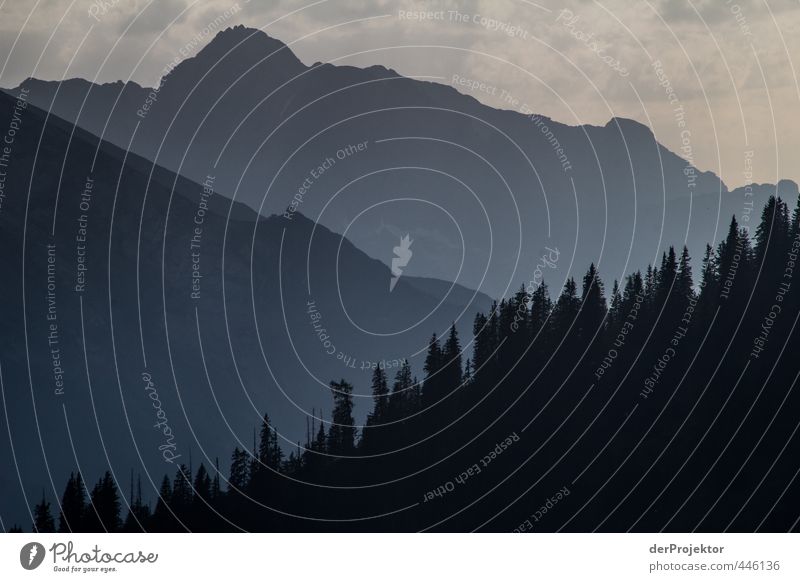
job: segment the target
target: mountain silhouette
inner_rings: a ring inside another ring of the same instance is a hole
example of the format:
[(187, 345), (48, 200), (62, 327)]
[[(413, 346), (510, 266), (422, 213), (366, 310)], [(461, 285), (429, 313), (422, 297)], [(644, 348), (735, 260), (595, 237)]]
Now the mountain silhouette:
[[(496, 297), (509, 295), (522, 281), (529, 281), (544, 247), (558, 248), (564, 258), (547, 278), (560, 283), (582, 265), (594, 262), (611, 278), (621, 278), (632, 266), (654, 261), (668, 241), (684, 240), (697, 257), (705, 245), (724, 235), (727, 215), (741, 213), (745, 201), (742, 189), (731, 192), (713, 172), (703, 172), (660, 144), (649, 128), (633, 120), (614, 117), (604, 126), (568, 125), (533, 113), (535, 103), (518, 112), (491, 108), (447, 85), (405, 77), (382, 66), (363, 68), (327, 63), (303, 64), (286, 45), (259, 30), (238, 26), (220, 32), (194, 57), (186, 59), (165, 74), (158, 88), (146, 88), (132, 82), (97, 85), (79, 79), (57, 82), (28, 79), (20, 87), (29, 89), (31, 102), (101, 137), (200, 183), (213, 173), (216, 191), (266, 215), (283, 212), (294, 200), (299, 211), (351, 240), (359, 248), (388, 265), (396, 239), (378, 225), (393, 227), (415, 240), (415, 257), (406, 273), (454, 281)], [(761, 205), (777, 186), (763, 186), (755, 203)]]
[[(798, 185), (790, 181), (734, 189), (663, 147), (648, 127), (616, 116), (603, 126), (569, 125), (526, 111), (497, 110), (442, 84), (408, 78), (386, 68), (302, 63), (283, 42), (242, 26), (224, 30), (196, 55), (167, 71), (158, 88), (116, 83), (28, 81), (0, 95), (0, 128), (15, 126), (14, 141), (0, 152), (0, 263), (6, 276), (0, 287), (0, 398), (0, 429), (11, 445), (0, 449), (3, 524), (31, 522), (37, 532), (56, 529), (55, 499), (67, 499), (81, 530), (137, 531), (137, 511), (148, 531), (181, 531), (180, 516), (192, 530), (469, 531), (796, 531), (797, 456), (796, 327), (800, 311), (800, 287), (791, 284), (800, 236)], [(133, 493), (132, 469), (141, 472), (147, 499)], [(91, 509), (81, 501), (83, 483), (93, 483)]]

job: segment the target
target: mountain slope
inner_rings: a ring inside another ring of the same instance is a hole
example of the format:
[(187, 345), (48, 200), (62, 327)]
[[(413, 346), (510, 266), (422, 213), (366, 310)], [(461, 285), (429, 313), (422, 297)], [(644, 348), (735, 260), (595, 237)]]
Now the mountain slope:
[[(391, 273), (384, 264), (366, 256), (345, 239), (295, 212), (291, 220), (278, 216), (266, 218), (213, 192), (213, 178), (198, 184), (119, 149), (58, 118), (29, 106), (17, 112), (19, 126), (8, 160), (3, 162), (4, 198), (0, 214), (0, 261), (7, 276), (0, 287), (1, 366), (4, 414), (0, 415), (0, 434), (11, 436), (11, 446), (0, 447), (0, 485), (5, 493), (0, 506), (3, 523), (28, 522), (25, 511), (52, 475), (54, 488), (48, 495), (61, 496), (62, 476), (79, 467), (88, 478), (110, 465), (122, 485), (132, 467), (141, 467), (155, 492), (164, 472), (174, 473), (176, 462), (213, 464), (218, 456), (224, 468), (233, 445), (252, 447), (252, 431), (265, 411), (271, 415), (287, 448), (303, 438), (311, 412), (330, 420), (331, 396), (328, 381), (344, 377), (356, 386), (356, 413), (361, 422), (370, 407), (369, 384), (372, 364), (410, 358), (418, 368), (431, 332), (445, 333), (453, 321), (470, 322), (474, 311), (488, 307), (488, 297), (442, 282), (420, 282), (403, 277), (390, 294)], [(15, 112), (16, 102), (5, 94), (0, 95), (0, 126), (7, 126)], [(313, 301), (335, 350), (316, 333), (308, 302)]]

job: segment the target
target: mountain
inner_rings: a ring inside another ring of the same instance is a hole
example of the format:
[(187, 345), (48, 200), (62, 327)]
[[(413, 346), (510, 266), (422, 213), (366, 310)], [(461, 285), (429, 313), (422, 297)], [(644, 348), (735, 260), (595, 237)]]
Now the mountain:
[[(193, 58), (185, 59), (163, 77), (158, 88), (145, 88), (132, 82), (97, 85), (77, 78), (59, 83), (28, 79), (19, 87), (29, 90), (31, 102), (117, 145), (198, 182), (213, 174), (216, 191), (265, 215), (294, 209), (344, 236), (369, 255), (388, 265), (399, 234), (408, 233), (413, 240), (414, 257), (405, 274), (451, 280), (495, 297), (507, 295), (531, 280), (545, 248), (558, 249), (561, 259), (544, 277), (558, 289), (566, 277), (594, 261), (608, 281), (658, 259), (668, 241), (684, 241), (699, 260), (706, 242), (720, 240), (733, 213), (741, 217), (746, 199), (710, 172), (703, 172), (661, 145), (648, 127), (632, 120), (614, 117), (605, 126), (569, 125), (533, 113), (495, 109), (442, 84), (408, 78), (382, 66), (360, 68), (323, 63), (303, 64), (283, 43), (258, 30), (238, 26), (221, 32)], [(786, 183), (786, 196), (797, 197), (797, 185)], [(776, 186), (765, 186), (755, 193), (763, 197)]]
[(383, 365), (392, 376), (399, 360), (409, 358), (419, 370), (431, 332), (445, 334), (455, 320), (467, 338), (475, 311), (490, 306), (489, 297), (448, 282), (402, 276), (390, 293), (391, 271), (386, 265), (365, 255), (346, 239), (296, 212), (291, 217), (262, 215), (217, 193), (213, 176), (196, 183), (115, 146), (22, 100), (0, 93), (0, 127), (14, 129), (9, 149), (0, 151), (0, 264), (5, 275), (0, 290), (2, 409), (0, 432), (11, 445), (0, 447), (0, 515), (6, 524), (29, 522), (25, 510), (46, 484), (50, 498), (61, 496), (61, 476), (78, 467), (89, 478), (110, 466), (118, 483), (126, 483), (131, 466), (148, 472), (142, 479), (157, 492), (161, 476), (182, 462), (227, 467), (232, 446), (252, 448), (253, 432), (265, 411), (273, 418), (285, 449), (304, 439), (311, 414), (330, 422), (332, 379), (345, 378), (355, 385), (357, 420), (362, 423), (371, 406), (369, 387), (372, 366)]

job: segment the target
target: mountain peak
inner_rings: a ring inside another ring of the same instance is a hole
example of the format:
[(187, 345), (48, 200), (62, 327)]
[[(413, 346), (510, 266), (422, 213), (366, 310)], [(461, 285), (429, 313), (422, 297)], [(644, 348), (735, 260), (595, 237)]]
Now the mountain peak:
[(237, 25), (225, 29), (217, 33), (214, 38), (193, 57), (180, 62), (165, 78), (172, 79), (186, 76), (190, 78), (200, 78), (213, 69), (225, 70), (228, 74), (239, 75), (256, 67), (267, 68), (279, 76), (294, 75), (306, 68), (286, 44), (279, 40), (271, 37), (261, 30)]
[(605, 125), (606, 128), (618, 126), (622, 131), (634, 131), (649, 135), (653, 135), (650, 127), (640, 122), (630, 118), (620, 117), (614, 116)]
[(217, 33), (213, 39), (198, 53), (198, 57), (209, 53), (223, 55), (229, 51), (244, 51), (262, 57), (266, 57), (273, 53), (282, 53), (282, 57), (290, 57), (299, 64), (300, 62), (288, 46), (281, 41), (270, 36), (261, 29), (247, 27), (243, 25), (237, 25), (225, 29)]
[(226, 28), (218, 32), (209, 44), (209, 46), (215, 43), (224, 43), (229, 44), (233, 42), (239, 42), (254, 38), (258, 41), (272, 44), (279, 48), (285, 46), (283, 42), (270, 36), (260, 29), (248, 27), (241, 24)]

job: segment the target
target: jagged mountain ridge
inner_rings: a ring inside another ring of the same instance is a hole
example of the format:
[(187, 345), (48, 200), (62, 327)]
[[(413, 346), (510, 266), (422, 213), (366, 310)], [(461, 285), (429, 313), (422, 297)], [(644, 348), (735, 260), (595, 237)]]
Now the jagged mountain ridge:
[[(580, 275), (590, 262), (598, 263), (605, 279), (617, 278), (658, 258), (665, 245), (685, 241), (698, 258), (705, 243), (725, 232), (730, 215), (742, 213), (743, 190), (730, 191), (712, 172), (702, 172), (658, 143), (648, 127), (629, 119), (613, 118), (605, 126), (567, 125), (545, 117), (489, 107), (447, 85), (408, 78), (382, 66), (363, 68), (325, 63), (303, 64), (286, 45), (258, 30), (237, 26), (218, 33), (196, 56), (182, 61), (163, 78), (157, 91), (131, 82), (96, 85), (78, 79), (57, 83), (30, 79), (21, 85), (31, 91), (31, 101), (104, 138), (199, 182), (213, 170), (218, 191), (267, 215), (281, 212), (299, 196), (300, 211), (345, 236), (369, 255), (389, 264), (398, 232), (411, 233), (417, 251), (408, 273), (456, 281), (494, 296), (507, 295), (530, 278), (544, 247), (558, 248), (565, 260), (546, 279), (557, 288), (568, 274)], [(790, 196), (797, 196), (795, 183), (786, 182), (781, 188)], [(315, 179), (311, 172), (328, 165)], [(347, 149), (364, 144), (354, 155)]]

